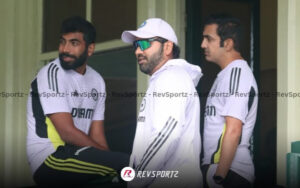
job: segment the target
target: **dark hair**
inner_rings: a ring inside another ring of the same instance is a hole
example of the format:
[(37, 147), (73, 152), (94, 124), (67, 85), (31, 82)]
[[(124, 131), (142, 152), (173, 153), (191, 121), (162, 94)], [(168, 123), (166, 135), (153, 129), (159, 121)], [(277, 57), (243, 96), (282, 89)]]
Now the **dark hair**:
[(243, 33), (243, 29), (241, 25), (240, 20), (236, 18), (226, 14), (216, 14), (209, 16), (205, 22), (204, 21), (204, 26), (212, 24), (218, 24), (217, 33), (220, 37), (221, 38), (220, 45), (222, 47), (224, 46), (224, 42), (225, 40), (230, 38), (231, 39), (234, 41), (234, 49), (239, 52), (241, 52), (242, 39), (243, 39), (242, 35)]
[(173, 59), (175, 59), (179, 58), (180, 54), (180, 50), (179, 46), (178, 46), (174, 43), (173, 42), (173, 47), (172, 51)]
[(92, 24), (81, 17), (77, 16), (76, 16), (65, 19), (63, 22), (62, 22), (60, 34), (64, 34), (74, 32), (79, 32), (83, 33), (83, 37), (87, 45), (87, 46), (92, 43), (95, 43), (96, 36), (96, 32), (95, 28)]

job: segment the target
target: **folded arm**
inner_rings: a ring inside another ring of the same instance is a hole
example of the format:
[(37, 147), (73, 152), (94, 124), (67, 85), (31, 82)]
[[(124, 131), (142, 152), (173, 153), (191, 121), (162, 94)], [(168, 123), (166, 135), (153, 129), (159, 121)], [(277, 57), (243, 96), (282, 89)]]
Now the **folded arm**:
[(103, 150), (108, 149), (104, 146), (98, 143), (94, 139), (75, 127), (73, 120), (70, 113), (61, 112), (63, 113), (58, 113), (48, 114), (48, 116), (52, 122), (57, 131), (61, 138), (64, 142), (78, 146), (90, 146)]

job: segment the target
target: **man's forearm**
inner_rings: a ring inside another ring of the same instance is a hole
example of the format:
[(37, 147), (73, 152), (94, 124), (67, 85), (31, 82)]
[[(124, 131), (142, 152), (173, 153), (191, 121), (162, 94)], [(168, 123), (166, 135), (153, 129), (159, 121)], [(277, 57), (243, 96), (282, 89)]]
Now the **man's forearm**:
[(99, 121), (101, 120), (97, 121), (93, 121), (90, 128), (89, 132), (89, 136), (90, 138), (104, 149), (107, 150), (109, 150), (108, 144), (107, 144), (105, 135), (104, 126), (104, 122), (103, 120)]
[(103, 138), (95, 138), (91, 137), (91, 139), (95, 142), (100, 146), (102, 146), (100, 147), (104, 150), (109, 150), (109, 148), (105, 139), (103, 141)]
[(52, 114), (49, 114), (48, 116), (55, 127), (55, 128), (63, 141), (70, 144), (78, 146), (91, 146), (100, 149), (105, 149), (105, 148), (98, 144), (85, 133), (78, 129), (74, 124), (72, 117), (70, 113), (56, 113)]
[(235, 155), (239, 140), (239, 137), (237, 136), (233, 136), (227, 133), (227, 134), (225, 133), (223, 140), (221, 151), (221, 154), (219, 163), (215, 174), (224, 178), (225, 178), (229, 170)]
[(225, 117), (226, 121), (226, 128), (223, 139), (221, 147), (221, 152), (220, 159), (215, 175), (221, 176), (221, 177), (225, 178), (229, 170), (235, 155), (238, 145), (242, 132), (242, 122), (238, 119), (231, 117), (227, 116)]
[(61, 136), (62, 140), (73, 145), (80, 146), (91, 146), (100, 149), (105, 150), (106, 148), (102, 146), (97, 143), (91, 138), (83, 132), (77, 129), (75, 129), (70, 131), (62, 133)]

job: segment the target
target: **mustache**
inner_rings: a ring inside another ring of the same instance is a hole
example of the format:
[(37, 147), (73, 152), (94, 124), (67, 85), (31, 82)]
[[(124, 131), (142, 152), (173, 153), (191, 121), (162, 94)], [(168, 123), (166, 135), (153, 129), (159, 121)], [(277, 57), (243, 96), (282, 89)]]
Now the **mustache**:
[(137, 57), (137, 59), (144, 58), (142, 59), (147, 59), (146, 56), (145, 56), (141, 54), (140, 53)]
[(70, 57), (76, 59), (77, 57), (69, 54), (67, 53), (61, 53), (58, 55), (62, 58), (63, 57)]

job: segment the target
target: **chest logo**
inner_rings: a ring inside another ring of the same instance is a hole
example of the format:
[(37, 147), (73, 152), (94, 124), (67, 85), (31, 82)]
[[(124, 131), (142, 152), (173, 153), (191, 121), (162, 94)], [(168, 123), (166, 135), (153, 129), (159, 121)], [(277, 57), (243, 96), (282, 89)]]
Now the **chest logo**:
[(145, 108), (146, 104), (146, 99), (144, 97), (143, 100), (140, 106), (140, 112), (143, 112)]
[(79, 94), (76, 89), (72, 94), (73, 96), (78, 97), (79, 95)]
[(98, 99), (98, 93), (96, 89), (94, 87), (91, 91), (91, 95), (94, 101), (97, 101)]

